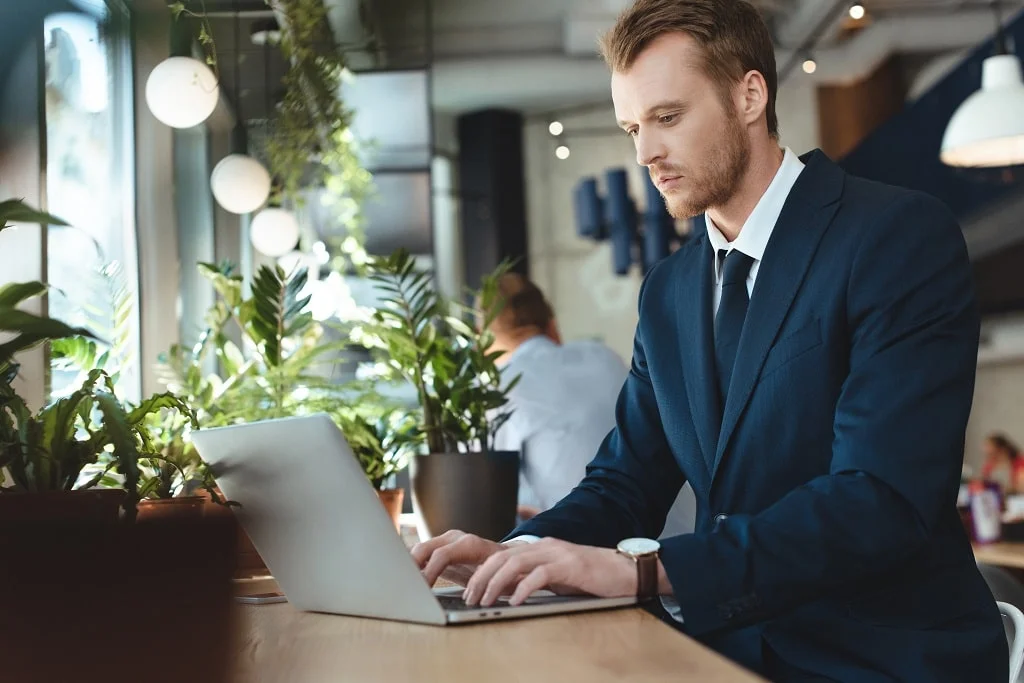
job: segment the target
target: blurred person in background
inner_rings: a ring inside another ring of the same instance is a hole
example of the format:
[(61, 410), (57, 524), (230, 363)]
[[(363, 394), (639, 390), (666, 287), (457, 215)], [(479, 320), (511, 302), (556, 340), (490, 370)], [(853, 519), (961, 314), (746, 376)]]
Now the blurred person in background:
[(983, 446), (985, 457), (981, 472), (981, 478), (986, 481), (993, 481), (999, 484), (1005, 493), (1024, 493), (1024, 461), (1018, 448), (1004, 433), (993, 433), (986, 438)]
[[(521, 452), (519, 516), (525, 520), (552, 507), (569, 493), (585, 476), (586, 467), (615, 425), (616, 402), (629, 371), (618, 355), (606, 345), (596, 340), (585, 340), (563, 343), (553, 309), (540, 289), (526, 277), (516, 273), (509, 273), (499, 278), (497, 306), (501, 308), (490, 328), (495, 338), (492, 350), (504, 353), (498, 362), (505, 382), (520, 378), (509, 394), (510, 417), (497, 433), (495, 449)], [(663, 534), (672, 535), (693, 531), (695, 502), (690, 487), (684, 486), (667, 518)]]

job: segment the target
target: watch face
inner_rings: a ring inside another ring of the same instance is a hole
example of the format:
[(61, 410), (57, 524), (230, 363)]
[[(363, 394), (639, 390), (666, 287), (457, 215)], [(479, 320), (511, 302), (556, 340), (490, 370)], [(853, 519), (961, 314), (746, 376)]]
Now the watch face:
[(660, 548), (660, 544), (655, 540), (644, 538), (632, 538), (621, 541), (618, 545), (618, 550), (629, 555), (642, 555), (657, 552)]

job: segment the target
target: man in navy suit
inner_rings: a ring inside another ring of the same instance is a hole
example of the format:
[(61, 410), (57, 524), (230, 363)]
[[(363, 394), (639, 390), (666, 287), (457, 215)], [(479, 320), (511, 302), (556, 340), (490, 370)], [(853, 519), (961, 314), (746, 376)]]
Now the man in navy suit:
[[(475, 569), (466, 583), (466, 602), (488, 605), (506, 593), (516, 605), (538, 588), (607, 596), (657, 596), (681, 629), (773, 681), (1003, 682), (1008, 678), (1008, 652), (997, 607), (977, 569), (955, 506), (974, 384), (979, 326), (965, 244), (954, 217), (929, 196), (850, 177), (817, 150), (801, 158), (779, 147), (775, 106), (777, 83), (773, 45), (762, 19), (745, 0), (637, 0), (602, 41), (603, 54), (610, 65), (616, 116), (676, 217), (702, 216), (696, 236), (650, 272), (639, 294), (639, 317), (631, 369), (618, 400), (616, 426), (603, 442), (582, 483), (552, 509), (528, 521), (504, 545), (452, 531), (412, 549), (430, 583), (455, 563)], [(691, 482), (697, 501), (696, 532), (653, 542), (683, 481)]]

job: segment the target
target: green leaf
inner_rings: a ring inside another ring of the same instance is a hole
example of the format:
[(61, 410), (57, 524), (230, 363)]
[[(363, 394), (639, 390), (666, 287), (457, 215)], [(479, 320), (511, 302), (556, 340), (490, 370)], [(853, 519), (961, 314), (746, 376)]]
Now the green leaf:
[(11, 341), (0, 345), (0, 362), (10, 359), (15, 353), (25, 350), (45, 341), (80, 335), (93, 338), (92, 332), (81, 328), (74, 328), (54, 319), (43, 317), (24, 311), (10, 307), (0, 306), (0, 331), (12, 333), (16, 335)]
[(0, 201), (0, 232), (12, 222), (33, 223), (56, 226), (64, 226), (69, 225), (61, 219), (44, 212), (32, 208), (20, 200), (12, 200)]
[(103, 415), (103, 427), (109, 443), (113, 444), (118, 471), (124, 476), (124, 487), (127, 493), (127, 500), (125, 507), (130, 522), (135, 520), (139, 475), (138, 462), (139, 456), (136, 437), (124, 408), (113, 394), (104, 392), (96, 392), (95, 398), (99, 409)]
[(0, 308), (7, 307), (14, 307), (26, 300), (42, 294), (46, 292), (47, 286), (40, 282), (25, 282), (23, 283), (10, 283), (0, 287)]
[(198, 429), (199, 425), (195, 413), (189, 405), (172, 393), (167, 392), (151, 396), (130, 412), (127, 416), (127, 423), (132, 426), (141, 425), (146, 415), (157, 414), (162, 410), (167, 409), (174, 410), (185, 417), (194, 429)]

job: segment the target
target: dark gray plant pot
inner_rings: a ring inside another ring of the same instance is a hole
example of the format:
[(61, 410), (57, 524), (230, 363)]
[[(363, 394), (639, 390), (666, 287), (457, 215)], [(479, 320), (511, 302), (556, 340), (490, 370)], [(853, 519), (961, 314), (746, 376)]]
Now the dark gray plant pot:
[(503, 539), (515, 526), (518, 495), (519, 454), (515, 451), (499, 451), (487, 453), (441, 453), (415, 456), (410, 465), (410, 471), (413, 505), (419, 524), (420, 537), (424, 539), (439, 535), (451, 529), (456, 529), (496, 541)]

